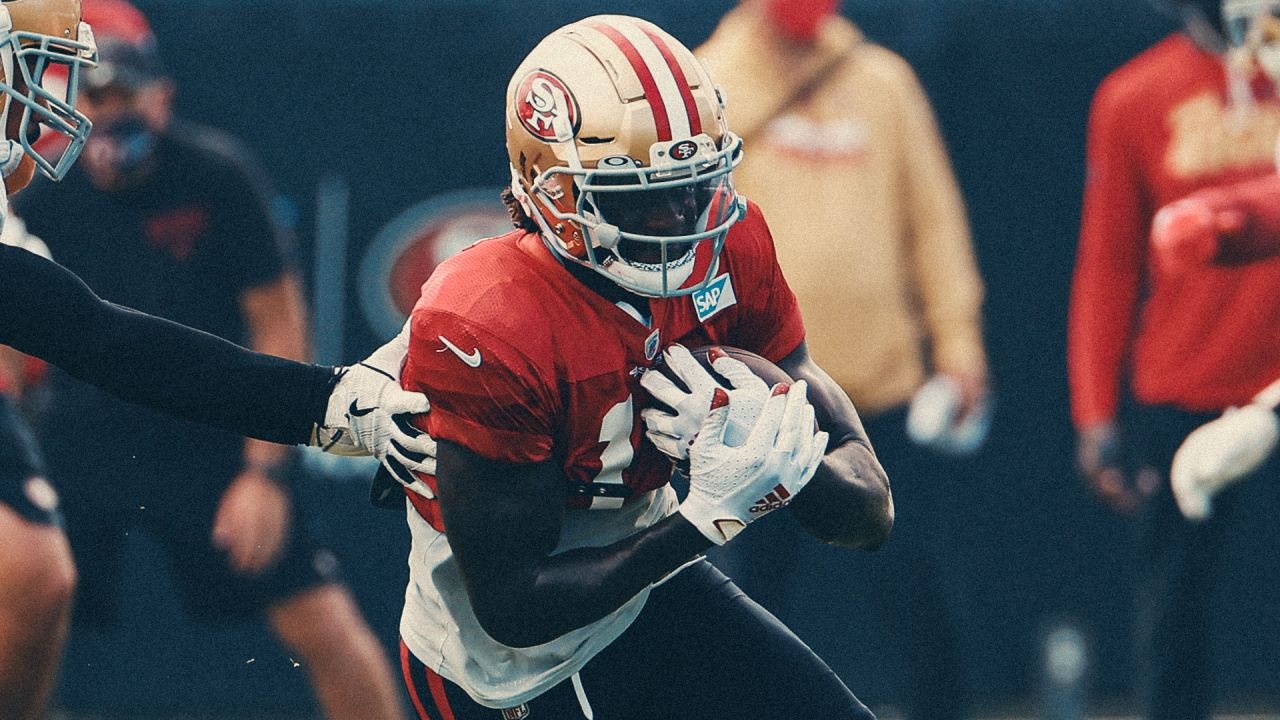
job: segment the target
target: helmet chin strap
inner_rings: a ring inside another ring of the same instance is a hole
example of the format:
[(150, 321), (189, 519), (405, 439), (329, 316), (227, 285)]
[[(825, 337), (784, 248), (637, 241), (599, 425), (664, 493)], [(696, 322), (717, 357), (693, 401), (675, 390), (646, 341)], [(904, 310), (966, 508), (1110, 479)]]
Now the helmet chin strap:
[(621, 230), (615, 225), (606, 223), (602, 223), (593, 229), (593, 236), (599, 246), (604, 249), (612, 251), (617, 246), (621, 239)]

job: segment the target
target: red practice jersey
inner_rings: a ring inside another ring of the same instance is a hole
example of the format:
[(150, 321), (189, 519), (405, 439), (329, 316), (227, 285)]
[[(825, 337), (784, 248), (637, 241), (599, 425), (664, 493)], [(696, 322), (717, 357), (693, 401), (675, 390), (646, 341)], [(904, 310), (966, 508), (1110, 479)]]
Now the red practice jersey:
[[(516, 464), (554, 460), (567, 477), (566, 500), (571, 507), (615, 508), (669, 482), (672, 463), (645, 439), (640, 412), (648, 401), (638, 378), (660, 358), (661, 350), (675, 342), (691, 348), (716, 343), (747, 349), (776, 362), (797, 348), (805, 337), (797, 302), (777, 263), (772, 237), (757, 207), (750, 205), (747, 217), (731, 228), (715, 279), (704, 291), (685, 297), (650, 300), (651, 323), (645, 324), (632, 313), (591, 290), (561, 265), (537, 234), (520, 231), (480, 242), (441, 265), (428, 280), (412, 316), (410, 351), (402, 379), (405, 388), (426, 393), (433, 405), (423, 428), (435, 438), (458, 443), (487, 458)], [(410, 493), (414, 506), (433, 527), (443, 530), (435, 500)], [(435, 491), (435, 478), (422, 478)]]
[(1146, 404), (1171, 404), (1190, 411), (1209, 411), (1244, 402), (1280, 373), (1280, 264), (1265, 263), (1242, 267), (1206, 267), (1175, 276), (1164, 275), (1148, 250), (1152, 217), (1161, 207), (1204, 188), (1255, 178), (1275, 171), (1274, 151), (1280, 128), (1280, 106), (1271, 87), (1257, 88), (1251, 109), (1234, 108), (1228, 101), (1226, 70), (1221, 59), (1198, 48), (1180, 33), (1166, 39), (1108, 76), (1096, 94), (1089, 125), (1088, 172), (1080, 242), (1070, 308), (1069, 365), (1073, 419), (1081, 427), (1114, 418), (1126, 379), (1136, 399)]

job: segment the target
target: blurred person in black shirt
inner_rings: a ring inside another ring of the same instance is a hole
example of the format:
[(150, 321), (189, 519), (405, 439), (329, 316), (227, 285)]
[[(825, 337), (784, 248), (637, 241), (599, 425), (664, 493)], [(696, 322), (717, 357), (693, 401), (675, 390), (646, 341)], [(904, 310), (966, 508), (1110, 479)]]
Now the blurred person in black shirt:
[[(387, 659), (337, 575), (336, 559), (312, 539), (292, 497), (296, 475), (288, 448), (178, 421), (121, 401), (65, 372), (52, 372), (38, 426), (53, 480), (61, 491), (67, 531), (81, 576), (75, 618), (100, 625), (117, 619), (125, 537), (136, 526), (150, 531), (170, 554), (186, 606), (196, 619), (209, 621), (261, 614), (286, 644), (301, 656), (326, 715), (335, 718), (400, 717), (398, 695)], [(149, 33), (113, 33), (110, 18), (97, 24), (100, 66), (84, 74), (81, 107), (96, 126), (80, 164), (60, 183), (37, 184), (14, 205), (33, 233), (45, 239), (57, 259), (110, 301), (155, 314), (273, 355), (301, 359), (306, 352), (305, 315), (297, 276), (285, 261), (284, 238), (271, 217), (265, 180), (236, 144), (219, 133), (172, 119), (173, 85), (165, 75)], [(96, 430), (106, 423), (115, 430), (108, 438)]]
[[(0, 376), (0, 470), (0, 696), (0, 718), (42, 718), (65, 641), (77, 571), (60, 524), (59, 497), (47, 479), (39, 448), (9, 395), (21, 389), (20, 350), (59, 366), (64, 371), (124, 399), (217, 428), (276, 443), (317, 445), (332, 453), (376, 455), (390, 474), (413, 483), (410, 471), (434, 472), (434, 441), (406, 424), (408, 415), (428, 410), (426, 397), (399, 389), (398, 374), (407, 346), (407, 333), (393, 340), (359, 364), (340, 368), (311, 365), (257, 353), (198, 330), (102, 300), (71, 272), (33, 250), (35, 243), (0, 244)], [(81, 70), (93, 66), (98, 54), (88, 25), (80, 21), (80, 0), (26, 0), (0, 4), (0, 143), (0, 219), (6, 243), (22, 237), (18, 220), (8, 214), (8, 196), (25, 189), (37, 171), (54, 180), (62, 178), (80, 153), (91, 124), (75, 106)], [(91, 437), (116, 437), (121, 429), (104, 424), (95, 427)]]

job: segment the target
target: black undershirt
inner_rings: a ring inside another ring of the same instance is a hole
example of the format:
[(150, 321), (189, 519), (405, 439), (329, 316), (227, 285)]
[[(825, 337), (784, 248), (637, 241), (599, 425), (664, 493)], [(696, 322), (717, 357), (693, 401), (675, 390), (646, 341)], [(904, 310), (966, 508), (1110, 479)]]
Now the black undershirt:
[(0, 245), (0, 343), (54, 364), (71, 375), (127, 401), (254, 438), (285, 444), (305, 444), (309, 439), (313, 425), (322, 422), (335, 378), (333, 368), (299, 363), (253, 352), (198, 330), (106, 302), (95, 295), (79, 278), (61, 266), (20, 249)]

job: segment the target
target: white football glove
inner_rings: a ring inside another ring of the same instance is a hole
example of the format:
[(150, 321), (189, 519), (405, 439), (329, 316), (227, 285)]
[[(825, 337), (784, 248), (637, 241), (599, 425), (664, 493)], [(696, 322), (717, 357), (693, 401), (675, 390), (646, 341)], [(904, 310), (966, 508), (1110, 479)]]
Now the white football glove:
[(312, 443), (331, 453), (347, 455), (373, 455), (400, 482), (429, 497), (431, 491), (412, 474), (418, 472), (434, 475), (436, 468), (436, 441), (410, 423), (412, 416), (429, 412), (430, 404), (424, 395), (403, 390), (399, 382), (409, 343), (409, 327), (407, 323), (400, 334), (360, 363), (338, 369), (341, 376), (330, 395), (324, 425), (315, 429)]
[[(659, 450), (675, 461), (689, 459), (689, 451), (708, 413), (714, 390), (722, 387), (682, 345), (673, 345), (664, 352), (665, 363), (690, 390), (686, 392), (659, 371), (646, 372), (641, 378), (641, 385), (655, 398), (676, 411), (675, 415), (655, 408), (646, 409), (640, 412), (646, 426), (646, 435)], [(769, 388), (747, 365), (713, 347), (708, 355), (716, 372), (730, 382), (729, 394), (730, 400), (726, 436), (730, 445), (739, 444), (754, 425), (768, 395)]]
[(827, 433), (816, 430), (814, 409), (807, 399), (807, 384), (800, 380), (789, 388), (784, 384), (777, 385), (765, 400), (757, 422), (741, 444), (732, 447), (725, 440), (733, 400), (727, 391), (716, 388), (705, 420), (690, 450), (691, 472), (689, 494), (678, 511), (717, 546), (726, 543), (757, 519), (786, 505), (812, 478), (824, 456), (828, 438)]
[(1170, 476), (1172, 490), (1176, 501), (1184, 516), (1191, 520), (1204, 520), (1212, 511), (1211, 499), (1220, 491), (1253, 472), (1269, 458), (1280, 439), (1280, 421), (1273, 410), (1263, 405), (1250, 404), (1240, 408), (1230, 408), (1221, 417), (1198, 428), (1185, 439), (1174, 456)]

